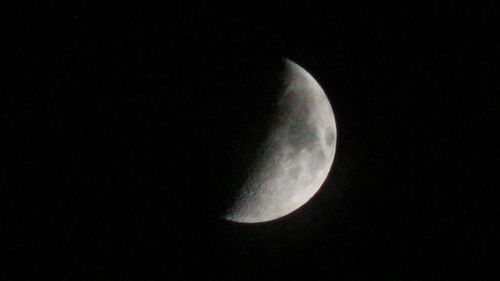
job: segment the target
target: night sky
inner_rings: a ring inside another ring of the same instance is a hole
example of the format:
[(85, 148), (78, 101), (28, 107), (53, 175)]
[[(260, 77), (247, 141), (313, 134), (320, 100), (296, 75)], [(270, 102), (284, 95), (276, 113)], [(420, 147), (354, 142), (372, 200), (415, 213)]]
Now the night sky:
[[(1, 216), (0, 244), (7, 261), (0, 273), (1, 280), (261, 280), (487, 280), (499, 268), (497, 232), (493, 232), (499, 216), (495, 191), (499, 185), (493, 178), (499, 154), (494, 137), (498, 128), (498, 107), (492, 100), (500, 89), (497, 57), (500, 49), (495, 6), (425, 6), (294, 7), (266, 6), (256, 11), (257, 4), (216, 7), (172, 7), (156, 3), (114, 6), (87, 3), (81, 6), (40, 4), (9, 7), (0, 27), (0, 64), (4, 70), (0, 91), (3, 148), (1, 159), (6, 163), (0, 183), (4, 211)], [(323, 187), (307, 204), (289, 216), (264, 224), (235, 224), (219, 219), (266, 129), (281, 58), (290, 58), (312, 74), (329, 97), (337, 120), (338, 140), (334, 165)]]

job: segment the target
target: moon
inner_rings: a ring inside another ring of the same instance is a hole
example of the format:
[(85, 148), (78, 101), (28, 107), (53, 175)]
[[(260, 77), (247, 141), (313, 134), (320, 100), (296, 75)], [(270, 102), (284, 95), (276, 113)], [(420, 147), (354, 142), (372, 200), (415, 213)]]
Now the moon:
[(321, 187), (327, 177), (333, 163), (336, 148), (337, 134), (336, 123), (331, 105), (324, 91), (315, 79), (304, 69), (289, 59), (285, 59), (282, 74), (282, 84), (278, 96), (276, 110), (272, 119), (269, 131), (256, 152), (256, 161), (251, 165), (251, 169), (239, 190), (231, 206), (224, 215), (225, 220), (242, 223), (256, 223), (274, 220), (289, 214), (308, 202)]

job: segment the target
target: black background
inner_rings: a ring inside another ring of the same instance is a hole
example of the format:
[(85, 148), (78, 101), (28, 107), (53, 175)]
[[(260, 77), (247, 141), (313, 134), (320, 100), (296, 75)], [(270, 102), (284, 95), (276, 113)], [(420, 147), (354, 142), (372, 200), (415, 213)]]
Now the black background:
[[(0, 58), (4, 74), (1, 89), (2, 139), (6, 140), (1, 158), (6, 163), (1, 188), (7, 210), (2, 215), (2, 251), (8, 259), (2, 272), (8, 280), (166, 280), (224, 280), (486, 280), (494, 274), (499, 263), (494, 225), (498, 217), (493, 174), (498, 153), (494, 141), (499, 107), (492, 100), (500, 88), (496, 56), (499, 49), (495, 7), (458, 5), (442, 7), (428, 6), (290, 7), (266, 6), (258, 11), (243, 5), (231, 7), (173, 7), (151, 3), (107, 7), (89, 3), (80, 6), (39, 4), (6, 8), (0, 32), (2, 43)], [(292, 214), (271, 223), (251, 225), (229, 223), (216, 218), (227, 202), (228, 191), (237, 184), (242, 167), (251, 157), (251, 148), (258, 142), (267, 119), (270, 86), (262, 82), (274, 76), (283, 57), (292, 59), (311, 73), (322, 86), (332, 102), (338, 125), (338, 145), (333, 169), (323, 187), (309, 203)]]

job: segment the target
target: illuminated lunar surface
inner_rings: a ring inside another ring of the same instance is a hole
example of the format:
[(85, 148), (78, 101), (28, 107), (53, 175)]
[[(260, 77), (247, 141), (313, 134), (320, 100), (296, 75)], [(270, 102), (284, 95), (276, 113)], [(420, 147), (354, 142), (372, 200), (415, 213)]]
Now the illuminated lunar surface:
[(225, 219), (236, 222), (247, 223), (263, 222), (273, 220), (289, 214), (303, 205), (318, 191), (327, 177), (333, 162), (336, 146), (337, 131), (333, 111), (329, 101), (323, 90), (313, 77), (299, 65), (289, 60), (285, 60), (285, 66), (283, 72), (283, 84), (280, 92), (275, 115), (271, 122), (270, 129), (260, 148), (256, 151), (256, 160), (243, 184), (238, 192), (233, 204), (225, 214)]

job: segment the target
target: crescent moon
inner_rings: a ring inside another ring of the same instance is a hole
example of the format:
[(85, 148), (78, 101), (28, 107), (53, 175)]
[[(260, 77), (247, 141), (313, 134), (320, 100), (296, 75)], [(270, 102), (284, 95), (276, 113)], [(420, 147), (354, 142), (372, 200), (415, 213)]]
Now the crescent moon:
[(334, 115), (330, 102), (318, 82), (304, 69), (290, 60), (285, 59), (285, 65), (282, 74), (282, 85), (277, 102), (277, 110), (272, 120), (270, 129), (257, 152), (256, 162), (252, 165), (251, 170), (238, 192), (233, 204), (227, 211), (224, 216), (226, 220), (243, 223), (254, 223), (270, 221), (284, 216), (294, 211), (309, 201), (320, 188), (327, 177), (333, 162), (336, 148), (337, 132)]

